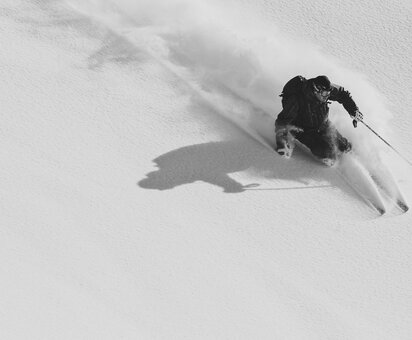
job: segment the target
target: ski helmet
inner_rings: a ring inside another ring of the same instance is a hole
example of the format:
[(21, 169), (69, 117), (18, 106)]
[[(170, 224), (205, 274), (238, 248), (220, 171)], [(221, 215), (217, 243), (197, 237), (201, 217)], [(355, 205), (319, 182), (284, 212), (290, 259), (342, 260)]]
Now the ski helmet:
[(323, 75), (322, 75), (312, 79), (312, 89), (315, 96), (318, 100), (322, 102), (326, 102), (328, 100), (332, 88), (331, 83), (327, 76)]

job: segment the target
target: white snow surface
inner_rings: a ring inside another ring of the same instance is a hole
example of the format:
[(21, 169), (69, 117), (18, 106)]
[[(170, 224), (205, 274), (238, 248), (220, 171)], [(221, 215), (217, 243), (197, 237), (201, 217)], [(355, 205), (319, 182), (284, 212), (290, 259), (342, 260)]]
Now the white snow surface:
[[(395, 210), (380, 218), (335, 172), (299, 152), (286, 161), (258, 141), (273, 142), (273, 123), (280, 108), (279, 94), (286, 81), (299, 73), (309, 78), (323, 73), (349, 90), (365, 115), (365, 119), (408, 159), (412, 159), (411, 68), (412, 41), (411, 28), (412, 5), (409, 0), (381, 1), (228, 0), (224, 1), (147, 0), (2, 0), (0, 4), (0, 63), (1, 221), (0, 333), (2, 339), (395, 339), (412, 339), (412, 215)], [(378, 154), (387, 161), (408, 201), (412, 199), (411, 168), (364, 127), (353, 128), (349, 117), (339, 104), (331, 105), (331, 118), (352, 143), (364, 162), (372, 163)]]

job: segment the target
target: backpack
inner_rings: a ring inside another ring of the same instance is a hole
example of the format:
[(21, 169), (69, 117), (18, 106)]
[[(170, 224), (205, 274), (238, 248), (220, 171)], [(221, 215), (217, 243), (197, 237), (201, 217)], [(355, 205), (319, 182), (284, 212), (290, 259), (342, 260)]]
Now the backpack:
[(285, 99), (291, 95), (295, 95), (301, 93), (303, 86), (303, 85), (306, 81), (306, 79), (302, 76), (298, 75), (288, 81), (284, 86), (282, 92), (279, 96), (284, 98)]

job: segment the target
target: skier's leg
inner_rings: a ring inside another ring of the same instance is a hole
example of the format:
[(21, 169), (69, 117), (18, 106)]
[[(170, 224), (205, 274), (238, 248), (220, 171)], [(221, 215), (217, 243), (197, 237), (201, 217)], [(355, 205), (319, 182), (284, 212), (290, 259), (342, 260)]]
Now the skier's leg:
[(306, 131), (296, 135), (296, 139), (297, 139), (303, 144), (309, 148), (314, 155), (325, 163), (329, 165), (333, 165), (337, 157), (336, 148), (333, 144), (330, 138), (327, 134), (320, 133), (317, 131)]
[(341, 154), (350, 152), (352, 149), (352, 144), (344, 137), (342, 135), (329, 121), (325, 126), (320, 133), (325, 141), (330, 144), (330, 149), (334, 151), (331, 152), (333, 153), (335, 158), (339, 158)]
[(325, 140), (328, 140), (335, 149), (337, 153), (349, 152), (352, 148), (351, 144), (346, 138), (342, 136), (338, 130), (329, 122), (327, 122), (323, 128), (322, 128), (320, 133), (323, 135)]
[(339, 151), (344, 152), (350, 152), (352, 149), (352, 144), (336, 130), (336, 140), (337, 146)]
[(301, 129), (291, 125), (288, 125), (279, 129), (278, 127), (275, 129), (276, 133), (276, 151), (280, 154), (287, 158), (291, 158), (295, 145), (294, 141), (295, 139), (295, 135), (301, 131)]
[(276, 133), (276, 151), (281, 155), (285, 156), (286, 158), (290, 158), (292, 152), (288, 136), (288, 132), (286, 128), (282, 129), (284, 130), (278, 130)]

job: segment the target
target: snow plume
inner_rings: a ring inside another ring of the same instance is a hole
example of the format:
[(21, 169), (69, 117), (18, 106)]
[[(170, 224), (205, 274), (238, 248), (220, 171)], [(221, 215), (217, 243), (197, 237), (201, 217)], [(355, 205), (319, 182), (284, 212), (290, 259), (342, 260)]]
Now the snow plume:
[[(106, 0), (68, 0), (71, 4), (91, 16), (105, 22), (111, 29), (121, 35), (156, 59), (188, 85), (193, 93), (193, 100), (205, 100), (219, 112), (245, 129), (256, 133), (268, 140), (273, 141), (273, 123), (281, 108), (279, 95), (285, 82), (294, 76), (299, 74), (309, 78), (322, 74), (328, 75), (332, 82), (343, 86), (350, 91), (368, 122), (379, 132), (387, 132), (387, 123), (390, 116), (383, 98), (374, 87), (370, 85), (365, 77), (346, 68), (312, 44), (292, 39), (287, 33), (279, 31), (274, 23), (266, 21), (249, 21), (248, 10), (244, 7), (225, 6), (215, 0), (205, 3), (198, 0), (118, 0), (114, 3)], [(339, 104), (331, 104), (331, 119), (338, 127), (353, 143), (355, 148), (362, 151), (363, 157), (371, 154), (371, 148), (382, 147), (364, 126), (354, 129), (347, 113)]]

